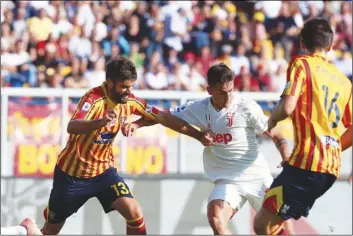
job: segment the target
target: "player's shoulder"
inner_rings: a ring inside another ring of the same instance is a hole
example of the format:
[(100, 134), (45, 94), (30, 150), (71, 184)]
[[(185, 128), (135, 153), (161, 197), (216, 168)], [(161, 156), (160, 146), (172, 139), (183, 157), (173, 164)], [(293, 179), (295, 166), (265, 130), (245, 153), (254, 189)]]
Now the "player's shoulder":
[(295, 55), (297, 56), (293, 56), (290, 60), (288, 66), (289, 68), (294, 65), (299, 63), (303, 63), (302, 62), (307, 60), (311, 58), (310, 57), (309, 55)]
[(205, 112), (205, 110), (208, 104), (208, 98), (204, 99), (202, 99), (192, 100), (180, 105), (170, 109), (170, 111), (181, 112), (188, 111), (194, 113), (201, 113)]
[(239, 94), (238, 94), (234, 97), (235, 101), (235, 104), (240, 107), (248, 107), (249, 109), (249, 106), (256, 105), (257, 103), (257, 102), (250, 98)]
[(187, 104), (195, 106), (204, 105), (208, 105), (210, 98), (205, 98), (201, 99), (198, 99), (187, 102)]
[(146, 105), (146, 101), (144, 99), (140, 98), (139, 97), (132, 93), (131, 92), (128, 96), (128, 103), (136, 103), (144, 105)]
[(210, 102), (210, 98), (203, 98), (205, 99), (200, 99), (189, 101), (185, 104), (183, 105), (186, 106), (188, 108), (193, 110), (194, 111), (200, 112), (201, 111), (205, 111)]
[(235, 102), (233, 104), (238, 108), (236, 109), (240, 112), (247, 113), (252, 113), (255, 111), (259, 111), (257, 110), (261, 109), (260, 105), (254, 100), (250, 98), (240, 95), (236, 95), (234, 99), (235, 99)]
[(90, 89), (83, 97), (84, 97), (86, 102), (95, 103), (106, 98), (106, 96), (104, 92), (102, 87), (100, 86)]

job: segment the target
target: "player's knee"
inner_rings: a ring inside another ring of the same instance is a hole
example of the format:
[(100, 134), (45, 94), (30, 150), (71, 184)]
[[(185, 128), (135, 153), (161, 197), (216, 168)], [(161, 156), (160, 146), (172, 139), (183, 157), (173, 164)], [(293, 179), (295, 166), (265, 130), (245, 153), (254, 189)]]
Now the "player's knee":
[(256, 222), (254, 224), (254, 228), (253, 228), (255, 233), (258, 235), (268, 235), (270, 234), (266, 232), (266, 227), (263, 227), (265, 226)]
[(266, 224), (263, 220), (263, 216), (262, 218), (259, 214), (257, 214), (254, 219), (253, 226), (254, 232), (258, 235), (268, 235), (272, 232), (266, 232), (267, 230), (266, 231), (267, 226), (266, 228)]
[(127, 211), (125, 215), (124, 216), (126, 220), (135, 220), (141, 218), (143, 216), (143, 212), (142, 212), (141, 208), (137, 202), (136, 201), (127, 205)]
[(141, 208), (137, 205), (133, 207), (130, 210), (130, 214), (129, 219), (136, 219), (142, 217), (143, 215)]
[(208, 218), (209, 223), (212, 229), (216, 232), (223, 231), (227, 226), (226, 227), (226, 222), (224, 222), (220, 216), (214, 215), (210, 215)]
[(64, 225), (65, 221), (64, 222), (52, 224), (52, 223), (45, 222), (45, 223), (42, 229), (41, 230), (42, 234), (45, 235), (58, 235)]

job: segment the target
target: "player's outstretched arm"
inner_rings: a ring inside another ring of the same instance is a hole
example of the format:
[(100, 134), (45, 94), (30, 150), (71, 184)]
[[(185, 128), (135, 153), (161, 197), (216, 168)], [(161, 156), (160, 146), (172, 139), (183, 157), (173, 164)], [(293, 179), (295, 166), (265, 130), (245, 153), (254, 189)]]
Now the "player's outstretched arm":
[(275, 108), (271, 114), (269, 120), (269, 125), (268, 130), (270, 131), (271, 129), (275, 127), (278, 122), (283, 120), (292, 115), (297, 103), (297, 97), (293, 96), (283, 96), (279, 102), (279, 103)]
[(271, 131), (271, 129), (275, 127), (278, 122), (283, 120), (292, 115), (295, 109), (298, 99), (300, 96), (302, 88), (305, 83), (307, 77), (305, 67), (301, 59), (299, 58), (293, 58), (290, 63), (287, 70), (287, 83), (282, 93), (279, 103), (270, 115), (269, 122), (268, 130)]
[(271, 132), (267, 131), (263, 134), (271, 138), (279, 152), (282, 158), (282, 161), (278, 167), (282, 166), (284, 163), (288, 161), (290, 156), (290, 152), (288, 144), (286, 140), (280, 132), (272, 130)]
[(163, 125), (164, 126), (174, 130), (174, 131), (187, 135), (196, 139), (200, 141), (203, 145), (208, 146), (213, 144), (214, 136), (209, 132), (201, 132), (196, 129), (188, 123), (185, 121), (167, 112), (159, 111), (157, 117), (156, 115), (155, 121)]
[(133, 135), (136, 130), (141, 127), (149, 126), (154, 125), (159, 123), (167, 127), (172, 129), (177, 132), (190, 136), (200, 141), (204, 146), (208, 146), (213, 144), (214, 136), (211, 132), (200, 132), (185, 121), (177, 117), (170, 114), (171, 113), (159, 111), (157, 116), (153, 120), (149, 120), (143, 117), (136, 121), (131, 123), (126, 123), (123, 125), (121, 130), (123, 135), (128, 137)]
[(131, 123), (124, 123), (122, 126), (121, 130), (123, 135), (129, 137), (129, 136), (133, 136), (135, 132), (138, 128), (155, 125), (156, 124), (158, 124), (159, 123), (153, 120), (147, 120), (142, 117), (142, 118), (139, 119)]
[(89, 133), (97, 129), (105, 126), (111, 121), (116, 118), (117, 118), (117, 114), (115, 110), (111, 109), (109, 109), (103, 118), (94, 120), (88, 120), (82, 119), (72, 120), (68, 123), (67, 132), (70, 134), (82, 134)]

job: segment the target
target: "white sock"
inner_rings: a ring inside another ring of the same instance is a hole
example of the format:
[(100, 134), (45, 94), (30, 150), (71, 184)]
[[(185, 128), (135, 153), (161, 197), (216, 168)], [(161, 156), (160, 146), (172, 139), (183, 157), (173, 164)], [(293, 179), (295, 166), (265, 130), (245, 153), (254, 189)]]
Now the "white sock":
[(9, 227), (1, 227), (1, 235), (27, 235), (27, 229), (23, 226), (13, 226)]

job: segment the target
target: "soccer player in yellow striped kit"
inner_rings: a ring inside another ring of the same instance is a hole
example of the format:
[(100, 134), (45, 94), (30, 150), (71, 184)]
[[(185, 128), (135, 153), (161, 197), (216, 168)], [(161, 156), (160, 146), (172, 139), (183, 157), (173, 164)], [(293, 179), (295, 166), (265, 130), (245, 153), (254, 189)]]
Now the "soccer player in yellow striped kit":
[(124, 180), (114, 167), (114, 157), (112, 151), (112, 142), (129, 115), (134, 114), (153, 120), (176, 131), (193, 137), (206, 146), (213, 144), (213, 136), (206, 132), (200, 132), (182, 120), (148, 105), (145, 101), (134, 96), (131, 91), (137, 77), (135, 65), (128, 59), (123, 57), (108, 62), (106, 70), (106, 81), (101, 86), (91, 89), (82, 97), (74, 114), (68, 125), (67, 130), (70, 135), (66, 146), (60, 154), (54, 172), (53, 185), (50, 196), (48, 206), (44, 211), (46, 221), (42, 231), (45, 235), (58, 234), (63, 226), (66, 219), (76, 212), (90, 198), (97, 197), (106, 213), (116, 210), (126, 219), (126, 235), (146, 234), (146, 227), (142, 212), (138, 204)]
[[(312, 19), (305, 23), (301, 33), (301, 46), (310, 53), (295, 57), (290, 62), (287, 73), (287, 83), (279, 103), (272, 113), (269, 119), (269, 131), (275, 127), (278, 122), (291, 116), (294, 128), (295, 142), (294, 149), (287, 163), (283, 164), (283, 170), (273, 182), (265, 197), (262, 208), (257, 214), (254, 220), (254, 229), (257, 234), (276, 235), (287, 234), (283, 228), (283, 222), (292, 218), (297, 219), (303, 216), (307, 217), (315, 201), (325, 193), (334, 183), (338, 177), (341, 165), (341, 152), (352, 146), (352, 82), (338, 70), (336, 66), (329, 60), (326, 54), (331, 49), (333, 40), (333, 32), (328, 22), (323, 19)], [(341, 136), (338, 128), (342, 124), (347, 129)]]

